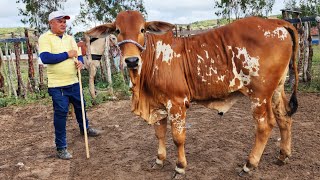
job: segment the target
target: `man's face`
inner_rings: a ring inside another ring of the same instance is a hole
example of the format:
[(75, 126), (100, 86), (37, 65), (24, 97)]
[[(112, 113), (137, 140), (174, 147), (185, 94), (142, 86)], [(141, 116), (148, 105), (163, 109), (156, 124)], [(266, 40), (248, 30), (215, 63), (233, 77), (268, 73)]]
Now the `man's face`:
[(66, 19), (62, 18), (60, 19), (54, 19), (49, 22), (51, 30), (53, 33), (59, 35), (59, 36), (64, 34), (66, 30)]

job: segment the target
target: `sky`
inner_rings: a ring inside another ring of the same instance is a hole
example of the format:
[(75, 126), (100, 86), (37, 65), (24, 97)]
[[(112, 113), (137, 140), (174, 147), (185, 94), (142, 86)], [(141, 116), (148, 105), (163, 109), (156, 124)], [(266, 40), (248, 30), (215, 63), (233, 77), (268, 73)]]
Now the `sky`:
[[(157, 20), (169, 22), (175, 24), (188, 24), (197, 21), (213, 19), (217, 18), (214, 12), (214, 0), (144, 0), (145, 5), (148, 15), (147, 21)], [(23, 24), (19, 20), (23, 17), (19, 15), (18, 8), (24, 8), (24, 4), (17, 4), (15, 0), (0, 0), (0, 28), (5, 27), (27, 27)], [(71, 19), (68, 23), (69, 26), (71, 26), (73, 20), (80, 10), (80, 2), (85, 0), (67, 0), (64, 10), (65, 12), (70, 14)], [(279, 14), (282, 12), (279, 10), (284, 8), (284, 0), (276, 0), (271, 14)], [(74, 31), (84, 31), (88, 28), (80, 27), (74, 27)]]

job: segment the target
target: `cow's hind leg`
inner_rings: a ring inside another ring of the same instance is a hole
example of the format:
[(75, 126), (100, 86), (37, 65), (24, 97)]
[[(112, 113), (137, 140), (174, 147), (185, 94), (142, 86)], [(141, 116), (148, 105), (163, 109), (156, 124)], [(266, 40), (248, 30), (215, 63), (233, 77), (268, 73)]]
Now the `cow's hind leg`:
[(96, 66), (95, 62), (92, 61), (89, 65), (89, 89), (91, 97), (94, 99), (96, 98), (95, 86), (94, 82), (96, 74), (97, 67)]
[(280, 130), (281, 139), (280, 146), (280, 157), (279, 155), (277, 164), (282, 165), (286, 163), (291, 155), (291, 129), (292, 121), (291, 117), (287, 114), (286, 105), (287, 107), (288, 102), (285, 95), (283, 83), (278, 86), (278, 87), (275, 91), (272, 100), (272, 106), (274, 114), (275, 117)]
[(271, 99), (265, 98), (253, 98), (252, 101), (253, 116), (255, 121), (256, 121), (256, 130), (254, 147), (249, 155), (247, 163), (244, 165), (243, 169), (240, 173), (239, 175), (241, 176), (248, 172), (254, 168), (257, 167), (268, 140), (272, 130), (275, 124), (275, 120), (272, 111), (271, 103)]
[(154, 125), (155, 133), (159, 143), (158, 150), (157, 158), (155, 162), (152, 167), (153, 169), (162, 168), (164, 163), (164, 161), (166, 158), (166, 140), (167, 122), (167, 118), (165, 118), (161, 120)]

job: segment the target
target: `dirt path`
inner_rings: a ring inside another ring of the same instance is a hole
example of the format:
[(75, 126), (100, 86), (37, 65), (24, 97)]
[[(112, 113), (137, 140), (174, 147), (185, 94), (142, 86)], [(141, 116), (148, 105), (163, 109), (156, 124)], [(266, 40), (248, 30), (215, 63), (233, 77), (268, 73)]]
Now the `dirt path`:
[[(159, 170), (150, 170), (151, 165), (156, 157), (157, 149), (157, 144), (153, 128), (131, 113), (129, 101), (118, 101), (103, 104), (90, 109), (88, 113), (92, 126), (102, 130), (102, 136), (89, 139), (90, 152), (91, 158), (86, 160), (84, 141), (80, 134), (75, 120), (70, 119), (67, 124), (69, 149), (75, 158), (69, 161), (56, 159), (55, 154), (52, 118), (52, 107), (38, 104), (30, 105), (26, 107), (12, 107), (0, 109), (0, 124), (1, 128), (0, 135), (1, 142), (0, 151), (0, 179), (88, 179), (92, 180), (101, 179), (129, 180), (134, 179), (170, 179), (175, 166), (176, 154), (175, 147), (172, 141), (170, 128), (168, 132), (167, 160), (163, 169)], [(193, 104), (188, 112), (186, 150), (188, 163), (186, 179), (194, 180), (199, 179), (203, 180), (210, 179), (240, 179), (237, 174), (245, 161), (253, 143), (255, 126), (251, 117), (250, 104), (244, 97), (221, 119), (216, 112), (195, 104)], [(293, 155), (288, 165), (280, 167), (274, 164), (276, 156), (279, 150), (279, 129), (275, 127), (264, 153), (259, 166), (251, 175), (244, 179), (320, 179), (320, 94), (299, 94), (299, 111), (294, 115), (293, 134)]]

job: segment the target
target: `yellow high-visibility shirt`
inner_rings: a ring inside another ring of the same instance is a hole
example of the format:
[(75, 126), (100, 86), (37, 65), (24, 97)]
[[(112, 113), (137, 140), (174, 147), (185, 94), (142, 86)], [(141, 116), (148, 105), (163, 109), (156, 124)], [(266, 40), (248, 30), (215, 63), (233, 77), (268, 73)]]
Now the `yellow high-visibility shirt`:
[[(74, 61), (74, 58), (70, 58), (68, 59), (56, 64), (48, 64), (47, 66), (48, 88), (55, 87), (59, 87), (64, 86), (71, 85), (78, 82), (77, 71)], [(73, 37), (69, 35), (64, 34), (62, 38), (52, 33), (50, 30), (43, 34), (39, 38), (39, 53), (48, 52), (53, 54), (57, 54), (70, 51), (71, 50), (78, 50), (78, 56), (82, 55)]]

